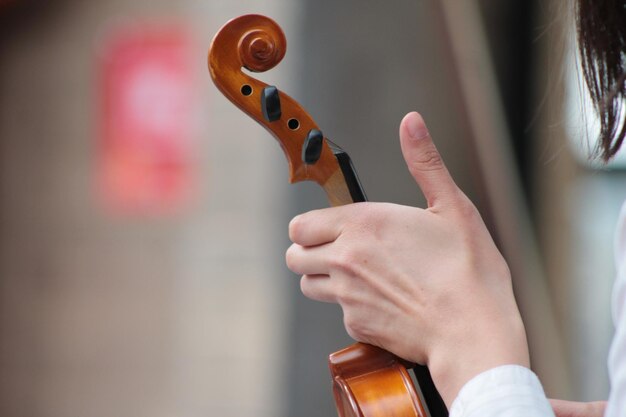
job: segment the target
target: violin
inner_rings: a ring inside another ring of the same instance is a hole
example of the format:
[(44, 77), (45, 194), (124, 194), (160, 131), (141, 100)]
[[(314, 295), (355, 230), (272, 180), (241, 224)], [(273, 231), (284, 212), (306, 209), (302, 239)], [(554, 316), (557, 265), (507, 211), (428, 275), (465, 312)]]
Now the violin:
[[(289, 181), (293, 183), (306, 180), (318, 183), (324, 190), (331, 205), (335, 206), (366, 201), (366, 197), (350, 158), (346, 152), (326, 137), (309, 114), (293, 99), (283, 92), (252, 77), (241, 69), (253, 72), (264, 72), (276, 66), (286, 54), (286, 40), (283, 31), (272, 19), (258, 15), (244, 15), (227, 22), (214, 37), (208, 53), (208, 67), (215, 86), (237, 107), (268, 130), (281, 146), (289, 165)], [(426, 367), (410, 364), (389, 352), (368, 344), (356, 343), (329, 356), (329, 365), (332, 378), (334, 399), (340, 417), (427, 417), (427, 408), (432, 417), (446, 417), (447, 411)], [(408, 372), (409, 367), (414, 369), (420, 390), (417, 390)]]

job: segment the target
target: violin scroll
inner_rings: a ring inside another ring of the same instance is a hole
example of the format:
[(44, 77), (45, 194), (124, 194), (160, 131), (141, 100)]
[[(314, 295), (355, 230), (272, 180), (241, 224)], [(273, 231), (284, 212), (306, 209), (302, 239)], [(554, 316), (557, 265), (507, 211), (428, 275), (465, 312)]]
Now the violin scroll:
[[(244, 72), (242, 67), (254, 72), (267, 71), (279, 63), (284, 57), (286, 50), (286, 41), (284, 33), (274, 21), (264, 16), (256, 15), (244, 15), (227, 22), (216, 34), (209, 49), (208, 60), (209, 71), (216, 86), (230, 101), (268, 130), (279, 143), (286, 157), (290, 170), (290, 182), (309, 180), (316, 182), (324, 188), (332, 205), (346, 204), (353, 202), (351, 191), (345, 183), (343, 170), (347, 168), (340, 165), (335, 153), (342, 151), (331, 147), (310, 115), (293, 99), (275, 87), (268, 85)], [(310, 136), (322, 138), (311, 142)]]
[(263, 30), (259, 29), (253, 30), (245, 34), (241, 40), (238, 48), (241, 61), (244, 67), (250, 71), (259, 72), (264, 72), (274, 67), (283, 59), (286, 49), (286, 40), (282, 31), (276, 31), (274, 27), (269, 27), (273, 30)]

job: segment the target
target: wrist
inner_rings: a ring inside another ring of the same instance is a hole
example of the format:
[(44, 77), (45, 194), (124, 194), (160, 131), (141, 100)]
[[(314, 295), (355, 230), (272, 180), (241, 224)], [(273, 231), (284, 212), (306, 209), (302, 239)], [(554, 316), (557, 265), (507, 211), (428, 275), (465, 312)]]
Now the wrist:
[(512, 318), (507, 326), (502, 326), (500, 331), (492, 328), (482, 331), (475, 329), (471, 329), (471, 335), (460, 338), (455, 341), (449, 341), (440, 347), (433, 350), (432, 354), (428, 356), (428, 366), (435, 384), (444, 401), (449, 408), (463, 386), (476, 376), (488, 370), (505, 365), (517, 365), (530, 368), (530, 363), (525, 333), (521, 320), (518, 316)]

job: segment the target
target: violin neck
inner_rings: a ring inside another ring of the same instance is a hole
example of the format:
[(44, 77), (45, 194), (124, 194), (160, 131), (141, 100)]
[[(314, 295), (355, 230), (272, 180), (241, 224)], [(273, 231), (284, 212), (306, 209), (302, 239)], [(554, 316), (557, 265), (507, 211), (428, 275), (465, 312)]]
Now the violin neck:
[(429, 413), (431, 417), (448, 417), (448, 410), (442, 398), (437, 390), (427, 367), (420, 365), (416, 365), (413, 369), (417, 383), (420, 389)]
[(326, 138), (326, 140), (329, 146), (337, 160), (339, 166), (343, 175), (343, 178), (350, 195), (351, 201), (345, 203), (355, 203), (368, 201), (350, 157), (343, 149)]

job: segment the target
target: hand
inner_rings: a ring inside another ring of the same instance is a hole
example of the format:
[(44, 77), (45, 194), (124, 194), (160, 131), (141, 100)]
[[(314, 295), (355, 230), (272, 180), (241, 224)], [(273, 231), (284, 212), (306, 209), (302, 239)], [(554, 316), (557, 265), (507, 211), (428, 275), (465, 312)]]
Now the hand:
[(288, 268), (302, 275), (301, 290), (307, 297), (321, 301), (339, 303), (343, 309), (345, 326), (350, 336), (359, 341), (379, 346), (409, 361), (428, 365), (435, 383), (448, 407), (464, 383), (480, 372), (502, 364), (530, 365), (524, 328), (513, 296), (510, 273), (475, 207), (452, 180), (434, 145), (419, 113), (409, 113), (400, 124), (400, 143), (408, 168), (427, 199), (428, 209), (380, 203), (361, 203), (314, 211), (295, 217), (288, 228), (293, 243), (286, 253)]
[(551, 405), (555, 413), (556, 417), (603, 417), (604, 415), (607, 403), (605, 401), (587, 402), (576, 402), (560, 400), (550, 399)]

